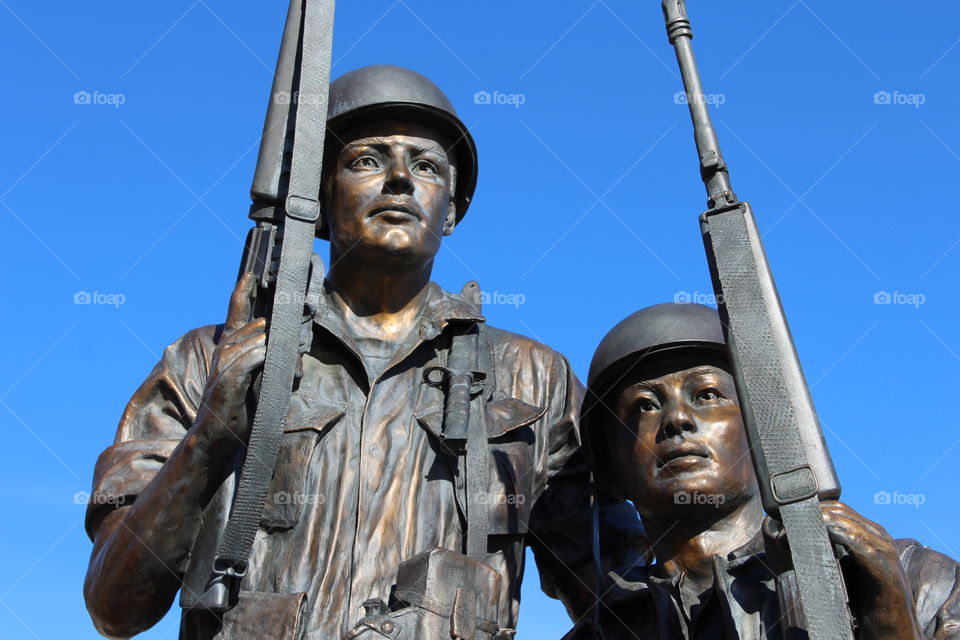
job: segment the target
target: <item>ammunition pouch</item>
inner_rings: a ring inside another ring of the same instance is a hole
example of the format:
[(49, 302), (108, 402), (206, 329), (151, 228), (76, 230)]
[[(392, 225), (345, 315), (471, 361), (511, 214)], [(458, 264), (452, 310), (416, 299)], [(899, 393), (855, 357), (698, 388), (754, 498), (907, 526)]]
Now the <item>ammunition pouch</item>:
[(365, 602), (366, 615), (344, 636), (343, 640), (359, 638), (366, 640), (413, 640), (449, 638), (453, 640), (512, 640), (514, 630), (500, 629), (498, 624), (501, 577), (497, 571), (483, 562), (446, 549), (435, 548), (424, 552), (401, 564), (389, 607), (382, 599), (375, 598)]

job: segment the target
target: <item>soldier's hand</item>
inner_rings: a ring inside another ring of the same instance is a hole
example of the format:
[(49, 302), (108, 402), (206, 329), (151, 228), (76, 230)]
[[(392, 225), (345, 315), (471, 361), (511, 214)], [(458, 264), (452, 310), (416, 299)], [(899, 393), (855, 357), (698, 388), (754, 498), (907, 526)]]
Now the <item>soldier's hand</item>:
[(852, 608), (860, 624), (859, 637), (866, 638), (906, 640), (921, 639), (922, 635), (915, 615), (913, 596), (892, 538), (882, 526), (867, 519), (845, 504), (837, 501), (821, 502), (821, 509), (831, 540), (849, 553), (844, 572)]
[[(837, 501), (826, 501), (819, 505), (832, 543), (843, 548), (848, 554), (841, 563), (852, 611), (856, 617), (859, 625), (858, 637), (874, 640), (921, 640), (923, 636), (915, 614), (913, 595), (892, 538), (882, 526), (867, 519), (845, 504)], [(776, 568), (785, 569), (790, 567), (789, 541), (780, 522), (768, 517), (764, 520), (763, 533), (768, 559)]]
[(264, 317), (247, 322), (250, 315), (250, 297), (256, 282), (250, 273), (239, 280), (231, 298), (224, 330), (213, 355), (208, 378), (195, 424), (197, 434), (216, 457), (225, 457), (235, 450), (238, 445), (247, 443), (253, 416), (248, 416), (246, 399), (255, 374), (262, 368), (266, 349), (266, 323)]

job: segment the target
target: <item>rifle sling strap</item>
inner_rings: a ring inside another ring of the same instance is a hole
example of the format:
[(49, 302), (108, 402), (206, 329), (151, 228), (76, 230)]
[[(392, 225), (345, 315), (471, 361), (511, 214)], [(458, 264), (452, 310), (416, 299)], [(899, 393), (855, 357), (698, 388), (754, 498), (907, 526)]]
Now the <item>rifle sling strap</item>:
[[(467, 427), (466, 457), (467, 513), (467, 555), (475, 559), (486, 562), (489, 530), (489, 461), (490, 455), (485, 415), (485, 402), (489, 391), (484, 387), (480, 393), (479, 410), (471, 412)], [(475, 369), (486, 373), (490, 370), (487, 345), (485, 325), (476, 324), (467, 338), (474, 353)], [(485, 386), (493, 382), (488, 373), (483, 382)]]
[(319, 214), (319, 196), (327, 109), (334, 9), (335, 0), (296, 0), (291, 5), (291, 12), (302, 3), (299, 79), (293, 151), (288, 193), (285, 205), (285, 224), (273, 307), (269, 323), (265, 361), (254, 421), (230, 516), (214, 562), (214, 573), (234, 579), (236, 588), (244, 574), (262, 514), (284, 429), (299, 353), (301, 327), (316, 224)]
[(745, 202), (736, 207), (705, 215), (704, 238), (710, 259), (716, 290), (722, 295), (720, 307), (745, 420), (751, 438), (754, 457), (766, 465), (771, 503), (763, 505), (770, 512), (777, 509), (788, 538), (804, 618), (810, 638), (816, 640), (852, 640), (852, 626), (843, 579), (819, 508), (818, 485), (803, 443), (800, 411), (793, 403), (789, 385), (803, 383), (790, 380), (780, 363), (773, 313), (779, 311), (779, 300), (771, 300), (777, 294), (764, 284), (765, 261), (750, 208)]

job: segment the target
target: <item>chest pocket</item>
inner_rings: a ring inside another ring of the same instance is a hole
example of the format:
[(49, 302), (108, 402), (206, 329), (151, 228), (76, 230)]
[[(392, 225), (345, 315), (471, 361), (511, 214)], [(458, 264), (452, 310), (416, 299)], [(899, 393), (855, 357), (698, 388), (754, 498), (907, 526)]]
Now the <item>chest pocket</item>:
[[(489, 535), (523, 534), (527, 532), (530, 514), (537, 487), (542, 486), (542, 480), (538, 480), (538, 473), (543, 473), (543, 466), (536, 461), (536, 434), (533, 424), (543, 416), (546, 410), (511, 397), (486, 402), (485, 415), (490, 455), (488, 504)], [(432, 435), (443, 451), (443, 457), (451, 467), (450, 475), (455, 484), (457, 501), (461, 512), (465, 511), (466, 499), (465, 464), (463, 455), (455, 455), (444, 446), (442, 437), (443, 417), (443, 396), (440, 391), (431, 389), (422, 392), (415, 415), (417, 422)], [(470, 410), (478, 410), (478, 402), (474, 401)]]
[(283, 434), (276, 464), (260, 524), (265, 529), (270, 532), (287, 530), (295, 526), (300, 519), (305, 505), (319, 501), (315, 489), (306, 487), (307, 475), (318, 440), (346, 414), (347, 404), (329, 404), (310, 406), (297, 406), (295, 397), (288, 416), (288, 424)]
[(537, 476), (544, 471), (536, 458), (536, 433), (532, 425), (544, 415), (545, 409), (524, 402), (516, 398), (509, 397), (487, 403), (485, 415), (490, 451), (489, 535), (523, 534), (528, 531), (530, 514), (538, 487), (542, 485)]

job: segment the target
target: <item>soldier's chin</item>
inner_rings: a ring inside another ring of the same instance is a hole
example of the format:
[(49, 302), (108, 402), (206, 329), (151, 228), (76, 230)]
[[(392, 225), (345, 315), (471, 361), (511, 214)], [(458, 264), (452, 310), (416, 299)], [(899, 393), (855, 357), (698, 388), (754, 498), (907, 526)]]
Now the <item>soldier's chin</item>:
[(384, 230), (377, 230), (373, 233), (368, 235), (367, 245), (374, 249), (387, 261), (404, 264), (425, 262), (433, 258), (437, 251), (414, 230), (403, 227), (395, 227)]
[(682, 492), (703, 494), (719, 492), (723, 485), (710, 470), (690, 470), (676, 473), (670, 476), (659, 476), (658, 483), (659, 492), (665, 495), (671, 495)]

